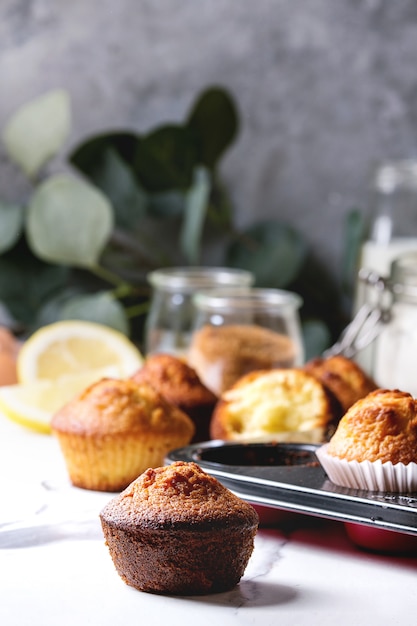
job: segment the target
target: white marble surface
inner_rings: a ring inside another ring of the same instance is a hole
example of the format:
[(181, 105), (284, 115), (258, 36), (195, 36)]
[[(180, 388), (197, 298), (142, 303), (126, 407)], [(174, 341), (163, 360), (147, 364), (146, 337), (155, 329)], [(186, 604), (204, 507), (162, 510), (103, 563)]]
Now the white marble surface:
[[(153, 626), (167, 622), (173, 626), (196, 623), (200, 626), (212, 626), (216, 621), (223, 625), (335, 625), (415, 625), (417, 604), (417, 558), (399, 558), (362, 552), (348, 541), (342, 524), (305, 516), (287, 516), (273, 528), (261, 529), (256, 538), (254, 552), (241, 583), (232, 592), (200, 597), (166, 597), (139, 592), (125, 585), (116, 573), (101, 534), (97, 513), (110, 496), (74, 489), (69, 485), (63, 461), (56, 442), (52, 437), (32, 433), (10, 422), (0, 414), (0, 625), (5, 626), (103, 626), (126, 623)], [(6, 521), (30, 519), (41, 503), (48, 501), (50, 507), (34, 517), (39, 523), (74, 517), (79, 523), (60, 527), (64, 533), (61, 537), (41, 525), (25, 534), (6, 534)]]

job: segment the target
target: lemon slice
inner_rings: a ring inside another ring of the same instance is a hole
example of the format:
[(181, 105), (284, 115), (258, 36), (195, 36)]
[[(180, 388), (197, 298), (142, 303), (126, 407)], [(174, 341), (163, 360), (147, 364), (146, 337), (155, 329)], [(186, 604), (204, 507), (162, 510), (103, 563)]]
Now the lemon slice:
[(143, 358), (137, 347), (123, 334), (109, 327), (97, 323), (77, 320), (57, 322), (43, 327), (30, 336), (20, 350), (17, 360), (17, 373), (19, 382), (25, 384), (40, 380), (56, 380), (64, 376), (110, 367), (116, 368), (120, 377), (129, 376), (135, 372), (143, 363)]
[(106, 368), (98, 370), (92, 370), (75, 375), (65, 376), (55, 380), (39, 380), (31, 383), (0, 386), (0, 411), (11, 420), (41, 433), (51, 433), (50, 423), (52, 415), (66, 403), (90, 385), (106, 376), (112, 377), (118, 371), (111, 368)]

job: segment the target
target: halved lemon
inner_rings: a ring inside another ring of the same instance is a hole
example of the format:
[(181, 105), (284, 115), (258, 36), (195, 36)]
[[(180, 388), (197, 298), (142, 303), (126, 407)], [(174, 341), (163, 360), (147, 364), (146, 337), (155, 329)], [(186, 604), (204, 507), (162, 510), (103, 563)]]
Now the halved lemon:
[(19, 383), (25, 384), (40, 380), (54, 381), (64, 376), (110, 367), (116, 368), (119, 377), (130, 376), (143, 364), (143, 358), (139, 350), (125, 335), (107, 326), (92, 322), (75, 320), (57, 322), (43, 327), (30, 336), (20, 350), (17, 360), (17, 373)]
[(31, 383), (0, 386), (0, 410), (5, 416), (22, 425), (42, 433), (51, 433), (50, 423), (52, 415), (66, 403), (90, 385), (104, 377), (109, 376), (111, 377), (118, 372), (112, 368), (105, 368), (62, 377), (55, 380), (39, 380)]

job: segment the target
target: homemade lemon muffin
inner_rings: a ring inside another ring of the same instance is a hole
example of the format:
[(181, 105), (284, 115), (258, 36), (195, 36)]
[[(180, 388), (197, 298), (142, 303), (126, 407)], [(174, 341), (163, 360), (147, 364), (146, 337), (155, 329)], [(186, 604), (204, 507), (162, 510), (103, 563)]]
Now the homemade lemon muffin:
[(187, 414), (193, 421), (196, 429), (192, 442), (199, 442), (209, 440), (209, 426), (211, 417), (217, 398), (201, 381), (194, 369), (182, 360), (173, 355), (160, 353), (148, 356), (143, 366), (132, 376), (132, 380), (139, 382), (145, 381), (149, 383), (169, 401)]
[(328, 437), (341, 415), (341, 408), (333, 396), (317, 378), (301, 369), (293, 368), (284, 368), (252, 372), (243, 377), (230, 389), (223, 393), (213, 413), (210, 429), (211, 437), (215, 439), (251, 442), (266, 441), (322, 442)]
[(329, 443), (316, 453), (331, 480), (337, 484), (348, 487), (394, 491), (415, 490), (417, 485), (417, 402), (409, 393), (398, 390), (377, 389), (355, 403), (341, 419)]
[(389, 390), (379, 389), (369, 394), (364, 398), (355, 403), (339, 422), (338, 426), (327, 447), (328, 454), (351, 461), (374, 461), (398, 463), (408, 463), (417, 461), (417, 402), (409, 393), (396, 390)]
[(87, 489), (103, 491), (119, 491), (123, 489), (147, 468), (161, 465), (168, 451), (189, 444), (194, 433), (194, 426), (190, 418), (175, 406), (169, 403), (148, 383), (136, 383), (131, 380), (103, 379), (89, 387), (67, 404), (53, 416), (51, 424), (52, 432), (58, 439), (71, 481), (75, 486)]
[(205, 594), (229, 590), (237, 584), (243, 575), (254, 547), (254, 539), (258, 526), (258, 516), (253, 507), (240, 499), (226, 488), (215, 478), (207, 474), (195, 463), (176, 462), (171, 465), (147, 470), (124, 491), (109, 502), (100, 514), (104, 536), (117, 572), (126, 583), (140, 590), (149, 592), (182, 595)]
[(358, 400), (364, 397), (369, 393), (378, 388), (374, 380), (366, 374), (358, 364), (352, 360), (342, 355), (336, 355), (325, 358), (320, 356), (309, 361), (304, 365), (304, 369), (308, 372), (318, 377), (331, 391), (336, 396), (345, 412)]
[(254, 370), (258, 370), (293, 366), (296, 358), (296, 352), (295, 345), (289, 337), (256, 325), (227, 325), (218, 327), (206, 325), (193, 334), (187, 358), (188, 363), (195, 369), (202, 382), (218, 396), (224, 391), (228, 389), (242, 376)]

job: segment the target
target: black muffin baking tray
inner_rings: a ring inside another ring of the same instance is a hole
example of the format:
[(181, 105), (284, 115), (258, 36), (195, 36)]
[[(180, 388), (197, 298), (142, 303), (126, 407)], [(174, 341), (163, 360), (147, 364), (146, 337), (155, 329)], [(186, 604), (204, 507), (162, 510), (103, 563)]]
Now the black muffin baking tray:
[(178, 461), (194, 462), (243, 499), (257, 505), (317, 516), (345, 522), (352, 522), (413, 535), (417, 535), (417, 493), (398, 494), (349, 489), (337, 486), (330, 481), (318, 461), (315, 453), (318, 446), (310, 444), (267, 443), (240, 444), (218, 441), (208, 441), (173, 450), (166, 459), (167, 463)]

